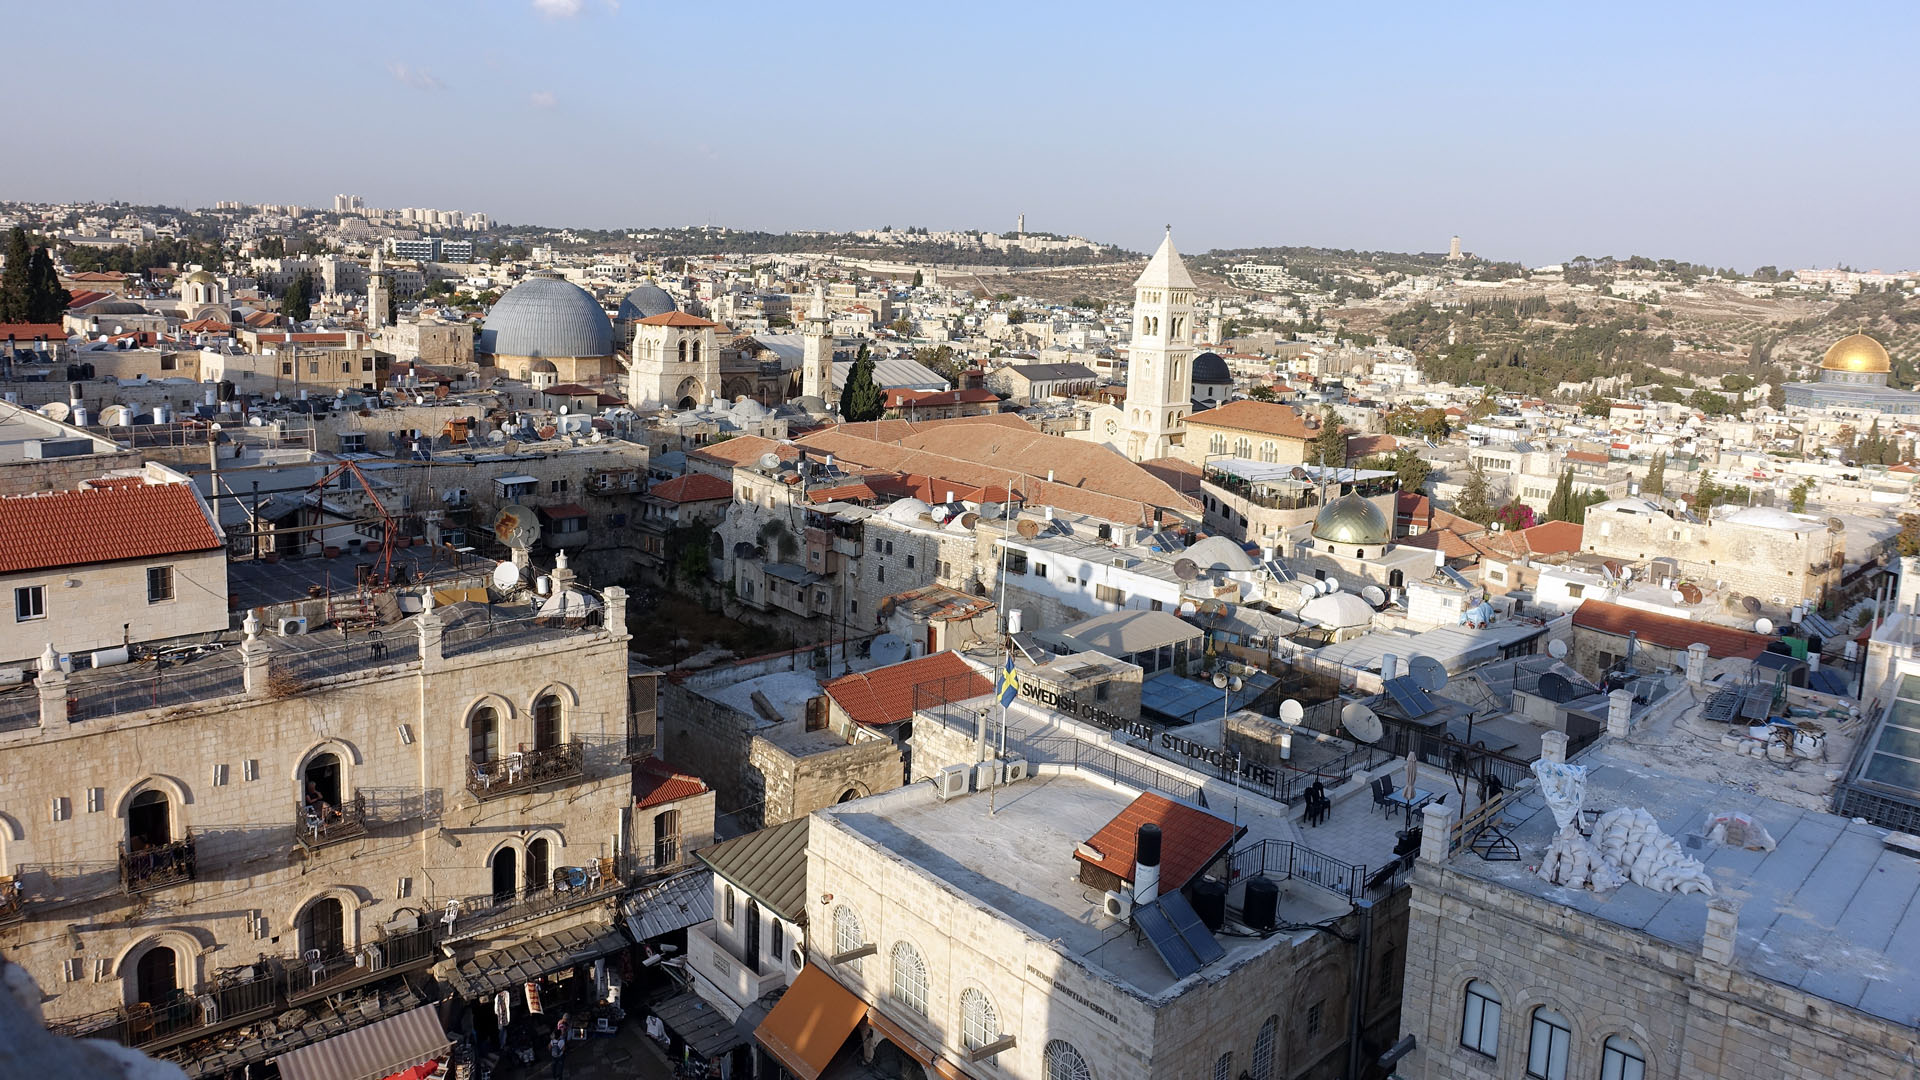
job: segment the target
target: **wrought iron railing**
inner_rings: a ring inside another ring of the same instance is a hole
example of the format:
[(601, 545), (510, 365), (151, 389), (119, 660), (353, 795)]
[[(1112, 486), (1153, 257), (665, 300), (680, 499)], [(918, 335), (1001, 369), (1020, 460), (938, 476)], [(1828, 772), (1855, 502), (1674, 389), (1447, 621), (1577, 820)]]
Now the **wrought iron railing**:
[(623, 760), (630, 761), (640, 761), (652, 757), (655, 748), (656, 736), (652, 734), (628, 733), (625, 738), (625, 752)]
[(578, 739), (554, 746), (513, 752), (493, 761), (471, 763), (467, 787), (471, 793), (484, 800), (533, 789), (546, 784), (574, 779), (584, 774), (584, 747)]
[(70, 1037), (104, 1039), (134, 1048), (186, 1041), (207, 1030), (243, 1022), (277, 1010), (280, 1003), (278, 968), (265, 959), (259, 964), (233, 971), (196, 995), (177, 990), (163, 1003), (136, 1003), (50, 1025), (51, 1032)]
[(586, 867), (560, 867), (555, 870), (549, 883), (509, 892), (473, 897), (453, 898), (443, 901), (442, 914), (436, 925), (442, 935), (458, 938), (544, 917), (551, 914), (576, 908), (614, 896), (624, 888), (623, 880), (612, 858), (603, 858)]
[(1292, 841), (1268, 839), (1249, 844), (1231, 855), (1232, 877), (1265, 876), (1308, 881), (1351, 901), (1359, 899), (1365, 891), (1368, 878), (1365, 865), (1349, 863)]
[(355, 949), (328, 956), (284, 960), (287, 999), (291, 1003), (342, 990), (428, 960), (435, 955), (436, 926), (429, 924), (411, 930), (403, 931)]
[(356, 792), (342, 806), (336, 807), (306, 803), (296, 803), (296, 830), (300, 844), (310, 852), (332, 844), (365, 836), (367, 832), (366, 815), (366, 800), (364, 794)]
[(129, 894), (145, 893), (193, 880), (195, 876), (197, 860), (195, 842), (190, 834), (185, 839), (131, 853), (122, 843), (119, 862), (122, 887)]

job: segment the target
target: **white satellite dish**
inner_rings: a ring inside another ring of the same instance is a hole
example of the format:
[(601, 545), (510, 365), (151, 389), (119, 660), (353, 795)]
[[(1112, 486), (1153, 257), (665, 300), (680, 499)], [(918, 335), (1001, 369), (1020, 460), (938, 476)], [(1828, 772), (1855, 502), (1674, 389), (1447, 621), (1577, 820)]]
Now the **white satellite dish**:
[(1360, 595), (1367, 603), (1376, 608), (1384, 607), (1387, 602), (1387, 594), (1380, 586), (1369, 584), (1362, 589)]
[(1631, 581), (1634, 576), (1634, 569), (1630, 566), (1626, 566), (1621, 569), (1620, 574), (1623, 581)]
[(492, 582), (495, 588), (503, 592), (511, 591), (520, 583), (520, 569), (510, 561), (502, 561), (496, 565), (492, 573)]
[(1422, 689), (1430, 693), (1439, 691), (1447, 684), (1448, 675), (1443, 665), (1431, 657), (1417, 654), (1411, 658), (1408, 664), (1408, 673)]
[(1362, 703), (1353, 702), (1344, 707), (1342, 714), (1342, 725), (1356, 740), (1366, 743), (1377, 742), (1384, 733), (1384, 729), (1377, 715), (1372, 709)]
[(260, 416), (256, 414), (249, 417), (248, 422), (250, 426), (256, 427), (260, 427), (264, 426), (265, 420)]
[(1547, 652), (1550, 657), (1557, 660), (1562, 659), (1567, 655), (1568, 647), (1564, 640), (1554, 640), (1548, 643)]
[(1336, 578), (1328, 577), (1324, 583), (1326, 592), (1330, 594), (1341, 590), (1341, 582)]
[(761, 468), (769, 470), (778, 470), (780, 466), (780, 457), (771, 451), (762, 455), (759, 459), (758, 463)]
[(1183, 617), (1192, 617), (1197, 614), (1198, 609), (1196, 604), (1190, 600), (1183, 600), (1180, 605), (1178, 610), (1178, 614)]
[(108, 406), (100, 411), (99, 421), (102, 425), (112, 427), (122, 427), (130, 425), (133, 413), (126, 405), (117, 404)]
[(57, 422), (65, 422), (71, 414), (69, 406), (63, 402), (53, 401), (40, 406), (36, 411), (42, 415)]
[(1768, 618), (1762, 617), (1755, 622), (1755, 632), (1765, 635), (1772, 634), (1775, 629), (1774, 623)]
[(1297, 699), (1285, 699), (1279, 707), (1279, 716), (1282, 721), (1290, 725), (1298, 725), (1304, 718), (1304, 707)]
[(1670, 600), (1676, 604), (1681, 604), (1685, 602), (1685, 594), (1678, 590), (1670, 590)]

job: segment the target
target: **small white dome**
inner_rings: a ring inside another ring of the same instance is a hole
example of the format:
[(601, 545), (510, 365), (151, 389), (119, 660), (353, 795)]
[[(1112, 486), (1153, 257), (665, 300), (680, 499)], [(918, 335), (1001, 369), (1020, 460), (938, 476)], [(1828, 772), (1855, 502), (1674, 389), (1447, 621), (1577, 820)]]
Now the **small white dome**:
[(1252, 559), (1238, 543), (1224, 536), (1210, 536), (1191, 545), (1179, 554), (1191, 560), (1202, 570), (1218, 570), (1230, 572), (1240, 572), (1251, 571), (1254, 567)]
[(1343, 629), (1370, 625), (1373, 617), (1373, 610), (1364, 600), (1354, 593), (1342, 591), (1316, 597), (1308, 601), (1299, 614), (1304, 620), (1332, 629)]
[(912, 523), (930, 510), (929, 504), (916, 498), (904, 498), (891, 503), (882, 513), (890, 520), (901, 523)]
[(1797, 515), (1773, 507), (1753, 506), (1719, 516), (1721, 522), (1788, 531), (1806, 531), (1823, 527)]

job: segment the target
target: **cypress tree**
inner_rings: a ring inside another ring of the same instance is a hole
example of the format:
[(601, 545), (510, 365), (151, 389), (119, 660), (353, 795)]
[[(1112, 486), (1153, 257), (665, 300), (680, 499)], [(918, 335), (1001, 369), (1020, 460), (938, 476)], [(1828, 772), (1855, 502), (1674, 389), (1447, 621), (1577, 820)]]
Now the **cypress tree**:
[(4, 272), (0, 272), (0, 322), (11, 323), (26, 322), (29, 308), (32, 253), (25, 230), (17, 225), (8, 234)]
[(862, 422), (880, 419), (884, 413), (884, 396), (874, 377), (875, 366), (867, 346), (863, 342), (841, 394), (840, 406), (842, 419), (848, 422)]
[(1550, 499), (1546, 515), (1547, 520), (1562, 521), (1571, 520), (1572, 482), (1572, 470), (1567, 468), (1562, 474)]
[(311, 311), (309, 301), (297, 281), (289, 284), (281, 296), (282, 312), (293, 322), (302, 322), (310, 317)]
[(34, 250), (29, 262), (26, 321), (34, 323), (52, 323), (60, 321), (72, 299), (70, 292), (60, 285), (57, 269), (46, 246), (42, 245)]
[(1666, 452), (1658, 452), (1649, 467), (1642, 489), (1643, 494), (1648, 494), (1658, 496), (1664, 496), (1664, 476), (1666, 461)]

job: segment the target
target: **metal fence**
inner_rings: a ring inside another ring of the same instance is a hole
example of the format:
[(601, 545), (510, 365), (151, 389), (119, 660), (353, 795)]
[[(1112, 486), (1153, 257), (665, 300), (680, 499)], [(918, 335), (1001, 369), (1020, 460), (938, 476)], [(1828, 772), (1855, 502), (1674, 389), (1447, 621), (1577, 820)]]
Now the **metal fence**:
[(1232, 875), (1235, 880), (1249, 876), (1306, 880), (1350, 901), (1359, 900), (1367, 889), (1368, 877), (1365, 865), (1349, 863), (1292, 841), (1269, 839), (1254, 842), (1233, 853), (1230, 862)]

